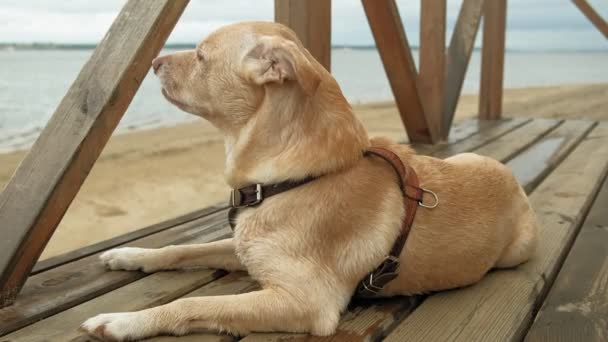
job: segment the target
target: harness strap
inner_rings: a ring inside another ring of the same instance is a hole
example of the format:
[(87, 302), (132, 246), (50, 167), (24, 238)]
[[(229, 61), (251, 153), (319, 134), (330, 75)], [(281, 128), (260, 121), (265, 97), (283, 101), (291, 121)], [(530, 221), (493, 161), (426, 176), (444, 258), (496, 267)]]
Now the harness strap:
[(361, 297), (374, 297), (383, 289), (385, 285), (397, 277), (397, 270), (399, 266), (399, 257), (404, 247), (413, 223), (418, 205), (423, 204), (423, 194), (426, 191), (419, 187), (419, 181), (414, 169), (408, 165), (404, 165), (400, 158), (393, 152), (387, 149), (376, 147), (371, 147), (364, 153), (367, 155), (373, 155), (381, 158), (390, 164), (398, 176), (400, 188), (404, 197), (404, 203), (405, 217), (401, 226), (401, 233), (397, 238), (390, 251), (380, 265), (361, 281), (357, 289), (357, 295)]
[(256, 205), (262, 202), (264, 199), (292, 189), (310, 182), (318, 178), (319, 177), (308, 177), (303, 179), (294, 181), (289, 180), (283, 182), (265, 185), (259, 184), (254, 184), (237, 189), (233, 189), (231, 193), (230, 203), (231, 207), (228, 214), (228, 220), (231, 227), (234, 230), (239, 209)]

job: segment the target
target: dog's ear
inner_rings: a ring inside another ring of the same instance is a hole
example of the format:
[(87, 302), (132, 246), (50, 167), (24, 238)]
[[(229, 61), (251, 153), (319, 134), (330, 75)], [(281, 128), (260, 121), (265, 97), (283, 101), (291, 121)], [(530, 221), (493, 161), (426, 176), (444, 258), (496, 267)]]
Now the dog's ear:
[(320, 82), (320, 75), (309, 61), (306, 56), (295, 43), (284, 38), (271, 36), (263, 36), (259, 41), (254, 48), (249, 51), (245, 57), (245, 66), (251, 78), (256, 84), (261, 85), (269, 83), (277, 83), (281, 84), (289, 80), (297, 82), (307, 95), (313, 95), (317, 88)]

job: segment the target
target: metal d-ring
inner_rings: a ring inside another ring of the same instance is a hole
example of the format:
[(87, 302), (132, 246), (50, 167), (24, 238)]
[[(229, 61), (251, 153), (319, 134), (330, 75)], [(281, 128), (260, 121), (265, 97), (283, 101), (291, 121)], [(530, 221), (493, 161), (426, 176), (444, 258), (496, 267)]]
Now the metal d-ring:
[(439, 200), (438, 201), (438, 196), (432, 191), (427, 189), (421, 188), (422, 191), (429, 194), (433, 196), (434, 200), (434, 202), (432, 205), (428, 205), (424, 204), (423, 200), (422, 200), (418, 202), (419, 206), (426, 208), (432, 209), (438, 206)]

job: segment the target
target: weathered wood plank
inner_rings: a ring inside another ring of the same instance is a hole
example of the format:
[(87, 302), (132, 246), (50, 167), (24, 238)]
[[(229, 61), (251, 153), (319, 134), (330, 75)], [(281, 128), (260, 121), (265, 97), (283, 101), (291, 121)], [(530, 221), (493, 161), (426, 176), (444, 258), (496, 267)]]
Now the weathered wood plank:
[(536, 187), (553, 168), (562, 161), (595, 125), (593, 121), (586, 121), (570, 120), (565, 122), (533, 145), (509, 161), (507, 164), (513, 171), (520, 184), (525, 184), (525, 188), (526, 192), (530, 192), (532, 188)]
[(433, 156), (439, 158), (445, 158), (456, 154), (475, 150), (501, 137), (506, 134), (533, 122), (529, 119), (513, 118), (515, 119), (503, 120), (496, 124), (496, 121), (479, 121), (480, 126), (483, 126), (479, 133), (474, 135), (469, 138), (462, 141), (444, 146), (430, 154)]
[(484, 8), (483, 40), (481, 62), (480, 94), (479, 97), (479, 112), (478, 114), (480, 119), (497, 119), (501, 117), (502, 113), (503, 80), (504, 68), (504, 64), (507, 0), (492, 0), (490, 1), (485, 1)]
[[(44, 318), (147, 276), (141, 272), (108, 272), (101, 264), (98, 259), (98, 253), (30, 277), (23, 288), (22, 294), (13, 305), (0, 310), (0, 336)], [(127, 246), (150, 248), (160, 247), (171, 244), (201, 243), (227, 237), (232, 233), (227, 226), (226, 210), (196, 220), (131, 242)]]
[(286, 25), (294, 30), (304, 45), (315, 58), (330, 72), (331, 68), (331, 0), (275, 0), (275, 21)]
[(506, 162), (519, 153), (540, 139), (549, 132), (559, 125), (561, 121), (550, 119), (537, 119), (519, 129), (504, 135), (484, 146), (476, 150), (475, 152), (482, 155), (487, 155), (491, 154), (493, 158)]
[(469, 61), (473, 50), (474, 44), (480, 21), (484, 0), (463, 0), (460, 11), (451, 39), (447, 54), (447, 66), (444, 90), (444, 103), (442, 125), (442, 136), (447, 136), (451, 127), (455, 111), (460, 95)]
[(395, 0), (362, 0), (363, 5), (382, 61), (403, 123), (408, 135), (410, 142), (423, 143), (434, 143), (438, 141), (439, 132), (433, 131), (434, 127), (430, 126), (427, 121), (419, 93), (416, 68), (405, 32), (400, 18)]
[(460, 142), (480, 132), (481, 129), (489, 128), (493, 124), (497, 122), (492, 122), (488, 125), (476, 119), (468, 119), (461, 123), (455, 125), (451, 132), (447, 142), (443, 141), (436, 144), (419, 144), (413, 143), (409, 145), (416, 150), (418, 154), (428, 155), (442, 148), (445, 148), (449, 144)]
[(143, 228), (91, 245), (63, 254), (40, 261), (34, 267), (30, 276), (77, 260), (93, 254), (101, 252), (156, 233), (178, 226), (217, 212), (227, 208), (227, 203), (220, 203), (171, 219)]
[(573, 2), (604, 36), (608, 39), (608, 24), (594, 9), (586, 0), (572, 0)]
[(482, 340), (501, 341), (521, 339), (532, 318), (533, 311), (540, 305), (547, 290), (551, 285), (564, 257), (567, 253), (583, 218), (589, 207), (601, 182), (605, 178), (608, 167), (608, 123), (601, 123), (594, 129), (588, 135), (579, 145), (539, 186), (529, 198), (541, 224), (539, 246), (538, 251), (531, 261), (514, 269), (491, 272), (478, 283), (462, 289), (439, 293), (430, 297), (388, 336), (387, 341), (420, 340), (438, 341), (447, 340), (460, 340), (465, 341)]
[[(445, 44), (446, 20), (446, 0), (426, 0), (421, 2), (421, 13), (419, 63), (420, 72), (418, 78), (418, 84), (426, 118), (431, 130), (435, 132), (440, 132), (442, 124), (443, 96), (443, 92), (445, 73), (445, 56), (446, 48)], [(443, 140), (447, 139), (447, 135), (439, 137)]]
[(608, 341), (608, 209), (608, 181), (604, 181), (602, 188), (587, 217), (544, 303), (525, 339), (529, 342), (542, 341), (580, 341), (593, 342)]
[(184, 0), (135, 1), (131, 0), (125, 6), (59, 105), (55, 113), (28, 154), (20, 165), (0, 196), (0, 221), (2, 225), (4, 238), (0, 241), (0, 306), (11, 305), (41, 253), (132, 99), (148, 70), (152, 59), (157, 55), (188, 2)]
[(15, 341), (24, 342), (28, 341), (37, 342), (43, 340), (49, 342), (53, 341), (62, 342), (71, 340), (83, 334), (76, 329), (88, 318), (101, 313), (125, 311), (133, 311), (163, 304), (178, 298), (192, 291), (197, 288), (210, 282), (225, 274), (225, 271), (203, 270), (195, 271), (159, 272), (108, 293), (31, 325), (1, 338), (3, 342)]

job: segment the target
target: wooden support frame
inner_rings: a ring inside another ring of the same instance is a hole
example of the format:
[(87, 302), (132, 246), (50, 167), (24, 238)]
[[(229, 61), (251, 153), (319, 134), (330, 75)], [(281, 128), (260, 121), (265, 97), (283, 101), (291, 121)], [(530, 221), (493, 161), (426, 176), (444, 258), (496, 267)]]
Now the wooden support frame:
[(331, 71), (331, 0), (275, 0), (275, 21), (286, 25), (294, 30), (304, 45), (315, 58), (329, 71)]
[(464, 0), (461, 6), (460, 12), (453, 32), (448, 50), (447, 63), (447, 71), (444, 89), (445, 93), (444, 100), (444, 106), (442, 124), (442, 136), (447, 137), (449, 133), (462, 88), (466, 72), (473, 49), (476, 36), (481, 18), (484, 0)]
[(126, 4), (101, 42), (78, 76), (31, 150), (20, 165), (0, 196), (0, 220), (2, 227), (3, 238), (0, 242), (0, 307), (11, 304), (102, 150), (150, 68), (151, 60), (157, 55), (187, 4), (189, 0), (164, 0), (148, 1), (130, 0)]
[(608, 40), (608, 22), (602, 18), (586, 0), (572, 0), (573, 2), (579, 9), (595, 26)]
[[(421, 3), (421, 16), (419, 62), (419, 71), (418, 81), (419, 89), (423, 104), (425, 116), (432, 132), (441, 132), (445, 73), (446, 11), (446, 0), (423, 0)], [(441, 136), (442, 139), (447, 139), (447, 136)]]
[(401, 118), (407, 132), (410, 142), (423, 143), (433, 143), (439, 141), (439, 132), (433, 130), (433, 126), (428, 124), (428, 119), (425, 114), (417, 83), (417, 72), (410, 48), (400, 17), (395, 0), (361, 0), (370, 26), (397, 104)]
[(485, 3), (484, 7), (483, 40), (481, 62), (480, 93), (479, 98), (479, 107), (478, 114), (480, 119), (501, 119), (502, 111), (503, 79), (504, 69), (506, 21), (507, 5), (507, 0), (490, 0)]

